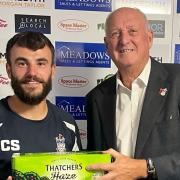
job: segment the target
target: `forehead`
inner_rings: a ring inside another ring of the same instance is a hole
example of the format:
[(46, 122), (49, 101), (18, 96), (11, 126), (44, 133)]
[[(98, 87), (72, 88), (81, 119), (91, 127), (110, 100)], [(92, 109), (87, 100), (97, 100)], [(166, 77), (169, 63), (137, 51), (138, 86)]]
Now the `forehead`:
[(38, 58), (45, 57), (48, 59), (50, 59), (52, 56), (50, 48), (47, 46), (46, 46), (43, 48), (35, 50), (32, 50), (25, 47), (21, 47), (16, 45), (14, 45), (11, 50), (10, 53), (11, 59), (15, 59), (19, 57), (21, 57), (29, 59), (34, 59)]
[(145, 18), (138, 10), (125, 8), (126, 9), (122, 9), (118, 10), (111, 14), (111, 16), (110, 16), (107, 24), (109, 28), (110, 29), (115, 28), (119, 28), (134, 27), (145, 26)]

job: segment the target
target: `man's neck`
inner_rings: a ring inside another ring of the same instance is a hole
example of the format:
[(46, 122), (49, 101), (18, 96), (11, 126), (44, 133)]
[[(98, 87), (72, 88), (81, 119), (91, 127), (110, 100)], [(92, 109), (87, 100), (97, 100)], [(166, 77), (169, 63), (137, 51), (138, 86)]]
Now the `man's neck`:
[(127, 67), (119, 67), (118, 70), (119, 76), (124, 86), (131, 90), (132, 84), (135, 79), (141, 74), (148, 61), (144, 61), (144, 62), (138, 65), (131, 66)]
[(138, 76), (138, 74), (133, 74), (133, 72), (129, 71), (122, 71), (117, 73), (119, 73), (119, 75), (120, 79), (124, 86), (131, 90), (131, 87), (133, 82)]
[(37, 120), (41, 120), (45, 118), (48, 112), (48, 110), (46, 100), (41, 101), (39, 104), (35, 105), (30, 105), (23, 102), (16, 96), (15, 95), (8, 98), (8, 104), (11, 110), (16, 113), (20, 116), (27, 119), (36, 121)]

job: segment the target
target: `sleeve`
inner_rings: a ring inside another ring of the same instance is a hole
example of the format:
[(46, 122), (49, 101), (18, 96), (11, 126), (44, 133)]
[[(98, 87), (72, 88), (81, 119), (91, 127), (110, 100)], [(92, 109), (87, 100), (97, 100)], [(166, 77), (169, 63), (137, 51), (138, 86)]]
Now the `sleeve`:
[(82, 150), (82, 146), (80, 136), (78, 127), (75, 120), (73, 120), (75, 119), (71, 117), (71, 123), (68, 121), (69, 122), (65, 121), (64, 122), (68, 128), (69, 129), (72, 131), (73, 131), (74, 137), (74, 144), (72, 150), (73, 151), (78, 151)]
[(97, 102), (96, 101), (92, 95), (93, 94), (88, 94), (86, 97), (86, 105), (87, 123), (87, 150), (92, 151), (106, 150), (106, 147), (104, 145), (104, 140), (102, 131), (100, 118), (98, 110)]
[(75, 141), (74, 146), (72, 150), (73, 151), (81, 151), (82, 150), (82, 146), (80, 137), (79, 130), (76, 123), (75, 124)]
[(180, 154), (176, 153), (175, 153), (155, 158), (152, 158), (154, 162), (158, 178), (158, 180), (179, 180), (180, 178)]

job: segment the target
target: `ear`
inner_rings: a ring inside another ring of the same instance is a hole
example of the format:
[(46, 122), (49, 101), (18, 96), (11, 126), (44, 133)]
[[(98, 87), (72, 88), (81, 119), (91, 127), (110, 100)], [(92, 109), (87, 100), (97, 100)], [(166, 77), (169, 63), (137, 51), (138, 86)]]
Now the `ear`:
[(6, 64), (6, 71), (8, 75), (8, 76), (11, 80), (11, 65), (7, 63)]
[(149, 46), (149, 50), (152, 46), (153, 42), (153, 31), (149, 30), (148, 32), (148, 36)]
[(54, 63), (51, 68), (52, 70), (51, 77), (54, 78), (56, 70), (56, 67)]
[(104, 41), (106, 49), (107, 51), (108, 49), (108, 44), (107, 37), (104, 37)]

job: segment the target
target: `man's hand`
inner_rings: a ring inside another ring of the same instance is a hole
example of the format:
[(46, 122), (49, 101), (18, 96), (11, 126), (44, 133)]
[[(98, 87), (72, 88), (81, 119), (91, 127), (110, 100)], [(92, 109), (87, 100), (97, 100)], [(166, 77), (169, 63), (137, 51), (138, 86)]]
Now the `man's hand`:
[(12, 176), (10, 176), (6, 179), (8, 180), (12, 180)]
[(133, 159), (123, 155), (116, 151), (112, 149), (110, 149), (106, 151), (103, 151), (103, 153), (107, 153), (111, 155), (114, 159), (115, 161), (111, 163), (107, 164), (94, 164), (87, 167), (87, 170), (101, 170), (106, 172), (108, 173), (97, 179), (100, 180), (135, 180), (141, 178), (146, 178), (147, 176), (147, 169), (146, 160), (139, 160)]

